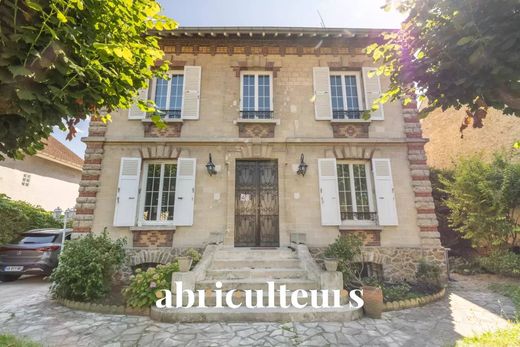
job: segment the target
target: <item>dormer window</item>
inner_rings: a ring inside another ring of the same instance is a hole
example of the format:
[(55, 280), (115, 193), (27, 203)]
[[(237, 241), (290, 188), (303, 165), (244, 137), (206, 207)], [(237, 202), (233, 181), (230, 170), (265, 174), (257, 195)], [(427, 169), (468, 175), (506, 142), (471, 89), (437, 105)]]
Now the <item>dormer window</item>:
[(163, 118), (168, 119), (181, 119), (181, 114), (183, 98), (184, 75), (181, 73), (170, 74), (170, 78), (169, 80), (157, 78), (156, 82), (155, 97), (155, 102), (162, 115)]
[(272, 119), (273, 117), (272, 82), (272, 72), (259, 72), (243, 71), (241, 74), (241, 107), (240, 111), (241, 115), (241, 119)]

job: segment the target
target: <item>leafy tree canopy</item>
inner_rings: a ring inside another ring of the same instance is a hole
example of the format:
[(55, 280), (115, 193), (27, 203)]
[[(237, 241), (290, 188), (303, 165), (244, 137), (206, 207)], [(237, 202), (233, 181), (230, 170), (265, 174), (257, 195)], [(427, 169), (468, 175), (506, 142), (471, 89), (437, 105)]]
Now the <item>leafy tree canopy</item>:
[(492, 107), (505, 113), (520, 116), (520, 0), (387, 0), (387, 7), (397, 6), (398, 9), (409, 13), (400, 31), (384, 34), (380, 42), (367, 47), (367, 53), (377, 62), (382, 64), (376, 73), (390, 76), (390, 89), (383, 94), (378, 102), (385, 102), (403, 98), (405, 103), (411, 102), (414, 95), (419, 95), (420, 99), (428, 101), (428, 106), (422, 111), (426, 114), (439, 107), (443, 109), (467, 107), (467, 116), (461, 127), (461, 131), (471, 123), (476, 127), (482, 127), (482, 119), (486, 117), (488, 107)]
[[(168, 64), (161, 61), (163, 53), (159, 47), (158, 38), (149, 32), (176, 28), (178, 23), (160, 14), (160, 4), (151, 0), (3, 0), (0, 3), (0, 160), (5, 156), (19, 158), (25, 154), (33, 154), (43, 147), (42, 140), (48, 137), (54, 125), (69, 131), (69, 138), (75, 135), (75, 124), (89, 116), (97, 116), (105, 120), (110, 119), (110, 111), (120, 108), (129, 108), (139, 89), (145, 87), (152, 76), (164, 76)], [(139, 108), (153, 112), (153, 105), (140, 102)], [(105, 110), (109, 113), (101, 116), (101, 110)]]

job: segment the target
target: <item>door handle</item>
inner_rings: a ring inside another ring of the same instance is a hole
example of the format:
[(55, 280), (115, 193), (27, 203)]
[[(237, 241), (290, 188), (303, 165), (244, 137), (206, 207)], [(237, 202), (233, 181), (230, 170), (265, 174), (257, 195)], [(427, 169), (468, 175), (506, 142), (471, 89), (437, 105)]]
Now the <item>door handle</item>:
[(178, 197), (178, 199), (182, 200), (184, 198), (182, 197)]

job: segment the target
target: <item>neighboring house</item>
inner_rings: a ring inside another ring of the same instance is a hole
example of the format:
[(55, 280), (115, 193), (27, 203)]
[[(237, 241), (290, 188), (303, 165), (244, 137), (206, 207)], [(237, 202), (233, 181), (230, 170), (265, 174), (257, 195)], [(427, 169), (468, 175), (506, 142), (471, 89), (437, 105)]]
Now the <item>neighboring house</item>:
[[(100, 233), (105, 227), (113, 237), (126, 237), (134, 250), (200, 248), (212, 238), (222, 236), (224, 244), (239, 247), (269, 247), (288, 246), (294, 233), (306, 233), (306, 243), (311, 250), (325, 247), (343, 233), (356, 233), (365, 236), (365, 260), (381, 267), (386, 278), (412, 278), (419, 259), (424, 258), (444, 266), (444, 250), (440, 245), (422, 134), (414, 105), (387, 104), (366, 119), (362, 116), (390, 81), (373, 75), (376, 67), (361, 51), (382, 31), (366, 29), (281, 28), (183, 28), (162, 34), (162, 46), (171, 65), (170, 80), (152, 80), (149, 89), (141, 91), (140, 98), (151, 98), (164, 113), (166, 129), (158, 129), (138, 107), (115, 112), (108, 126), (99, 121), (91, 123), (80, 190), (75, 231)], [(209, 174), (213, 165), (216, 173)]]
[(35, 205), (39, 205), (47, 210), (53, 210), (58, 207), (65, 209), (74, 207), (82, 172), (83, 160), (52, 136), (46, 140), (45, 148), (33, 156), (27, 156), (22, 160), (7, 159), (0, 162), (0, 193), (5, 194), (13, 199), (25, 201)]

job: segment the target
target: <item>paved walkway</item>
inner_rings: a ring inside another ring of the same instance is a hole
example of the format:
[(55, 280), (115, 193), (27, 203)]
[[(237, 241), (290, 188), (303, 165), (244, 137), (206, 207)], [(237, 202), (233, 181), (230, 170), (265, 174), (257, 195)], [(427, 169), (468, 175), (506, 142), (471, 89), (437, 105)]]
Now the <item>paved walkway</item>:
[[(489, 291), (486, 284), (498, 281), (496, 277), (485, 275), (467, 277), (454, 275), (457, 282), (451, 282), (449, 295), (441, 301), (419, 308), (387, 313), (381, 320), (363, 319), (354, 322), (290, 323), (240, 323), (168, 324), (155, 322), (148, 318), (110, 315), (74, 311), (56, 304), (47, 298), (42, 299), (42, 294), (20, 290), (19, 297), (8, 303), (0, 301), (0, 332), (9, 332), (19, 336), (24, 336), (49, 346), (108, 346), (112, 347), (133, 346), (318, 346), (350, 345), (361, 346), (448, 346), (461, 337), (507, 326), (507, 321), (501, 317), (514, 315), (514, 307), (510, 300)], [(4, 289), (0, 283), (0, 298)]]

